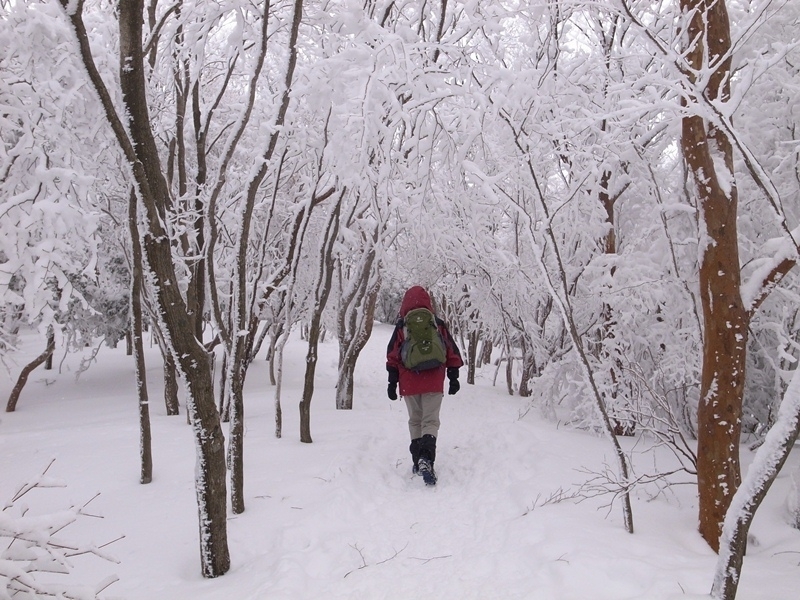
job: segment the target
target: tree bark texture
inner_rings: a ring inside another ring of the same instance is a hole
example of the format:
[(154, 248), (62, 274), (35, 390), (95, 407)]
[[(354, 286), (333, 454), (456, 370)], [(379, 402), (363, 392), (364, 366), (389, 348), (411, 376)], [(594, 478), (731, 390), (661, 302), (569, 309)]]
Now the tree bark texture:
[[(749, 316), (742, 302), (737, 230), (737, 192), (734, 178), (732, 145), (725, 133), (700, 116), (691, 115), (683, 118), (681, 142), (683, 156), (692, 179), (699, 209), (701, 249), (699, 272), (700, 295), (703, 312), (703, 349), (700, 399), (698, 409), (698, 455), (699, 531), (710, 546), (717, 552), (725, 514), (741, 480), (739, 450)], [(691, 44), (686, 55), (690, 70), (687, 75), (690, 84), (696, 83), (699, 71), (709, 65), (715, 69), (705, 89), (690, 88), (689, 94), (704, 94), (708, 100), (723, 101), (729, 97), (730, 57), (730, 25), (724, 0), (681, 0), (681, 6), (686, 14), (691, 15), (686, 35)]]
[(163, 368), (164, 374), (164, 397), (166, 412), (168, 416), (180, 415), (180, 406), (178, 390), (179, 390), (176, 365), (174, 359), (168, 349), (165, 347)]
[(130, 329), (133, 346), (134, 369), (136, 380), (136, 395), (139, 406), (139, 457), (140, 461), (139, 482), (143, 484), (153, 482), (153, 455), (150, 426), (150, 404), (147, 392), (147, 371), (144, 360), (144, 345), (142, 341), (142, 279), (143, 275), (142, 252), (136, 214), (136, 192), (132, 189), (128, 205), (128, 227), (131, 237), (131, 325)]
[(143, 285), (143, 265), (142, 252), (138, 227), (137, 208), (137, 200), (135, 191), (131, 189), (128, 218), (132, 259), (131, 272), (131, 294), (130, 298), (131, 324), (130, 328), (133, 347), (138, 406), (140, 437), (140, 483), (146, 484), (151, 482), (153, 468), (152, 457), (151, 426), (149, 412), (149, 401), (146, 378), (146, 369), (142, 336), (142, 322), (143, 324), (141, 297)]
[[(53, 370), (53, 352), (51, 352), (45, 360), (44, 365), (45, 370)], [(48, 331), (48, 340), (47, 344), (48, 346), (52, 343), (54, 346), (55, 340), (55, 334), (52, 328)]]

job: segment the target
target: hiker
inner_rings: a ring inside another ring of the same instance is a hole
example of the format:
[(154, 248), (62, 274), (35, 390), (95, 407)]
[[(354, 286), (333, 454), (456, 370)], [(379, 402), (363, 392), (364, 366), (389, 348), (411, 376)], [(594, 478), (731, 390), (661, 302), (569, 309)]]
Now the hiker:
[(409, 417), (408, 422), (411, 440), (410, 449), (413, 462), (413, 473), (421, 475), (427, 485), (435, 485), (437, 478), (434, 469), (436, 454), (436, 442), (440, 425), (439, 415), (442, 402), (445, 376), (449, 381), (448, 394), (453, 395), (459, 391), (459, 369), (463, 364), (460, 353), (443, 320), (434, 315), (430, 295), (423, 287), (415, 286), (406, 291), (400, 308), (398, 320), (387, 348), (388, 396), (390, 400), (398, 400), (398, 382), (400, 396), (404, 397)]

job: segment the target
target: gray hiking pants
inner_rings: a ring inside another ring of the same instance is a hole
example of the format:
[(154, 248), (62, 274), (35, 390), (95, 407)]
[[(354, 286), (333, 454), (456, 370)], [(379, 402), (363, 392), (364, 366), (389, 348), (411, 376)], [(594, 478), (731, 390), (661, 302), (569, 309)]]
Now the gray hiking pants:
[(424, 435), (431, 435), (437, 438), (440, 425), (440, 420), (439, 416), (443, 398), (443, 392), (435, 392), (404, 397), (408, 412), (409, 417), (408, 422), (410, 434), (412, 440), (420, 438)]

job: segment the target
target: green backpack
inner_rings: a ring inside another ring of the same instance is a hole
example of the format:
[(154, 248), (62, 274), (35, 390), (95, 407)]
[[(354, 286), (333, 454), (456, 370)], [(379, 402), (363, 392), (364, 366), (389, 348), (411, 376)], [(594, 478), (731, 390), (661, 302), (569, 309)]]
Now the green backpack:
[(446, 363), (446, 353), (445, 344), (437, 326), (435, 316), (430, 310), (423, 308), (417, 308), (408, 312), (404, 319), (404, 341), (401, 347), (401, 359), (405, 367), (410, 370), (417, 371), (432, 369), (436, 368)]

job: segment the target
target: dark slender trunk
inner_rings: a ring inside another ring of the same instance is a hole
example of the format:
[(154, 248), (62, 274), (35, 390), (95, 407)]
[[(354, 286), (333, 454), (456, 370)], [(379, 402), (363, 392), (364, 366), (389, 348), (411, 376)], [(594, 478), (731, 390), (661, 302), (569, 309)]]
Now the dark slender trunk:
[(55, 338), (48, 332), (48, 339), (45, 351), (23, 368), (11, 393), (6, 408), (6, 412), (14, 412), (21, 393), (26, 383), (31, 372), (41, 365), (53, 354), (55, 347)]
[(244, 492), (244, 459), (243, 455), (244, 441), (244, 409), (243, 392), (245, 376), (244, 368), (232, 369), (228, 375), (230, 386), (230, 419), (228, 457), (228, 466), (230, 471), (231, 491), (231, 507), (233, 514), (241, 514), (245, 511)]
[(164, 387), (164, 397), (167, 416), (180, 415), (179, 389), (177, 371), (175, 361), (167, 348), (163, 354)]
[(128, 216), (131, 248), (132, 252), (130, 305), (131, 317), (131, 335), (134, 354), (135, 376), (137, 391), (140, 435), (140, 483), (146, 484), (151, 482), (153, 469), (152, 458), (151, 429), (149, 410), (149, 402), (146, 378), (146, 369), (142, 336), (142, 311), (141, 298), (143, 282), (143, 263), (137, 216), (137, 201), (135, 191), (131, 190)]
[(478, 348), (480, 341), (480, 333), (477, 329), (470, 332), (467, 337), (468, 342), (467, 347), (467, 383), (474, 385), (476, 370), (478, 359)]
[(306, 368), (304, 378), (304, 385), (302, 395), (302, 399), (299, 404), (300, 420), (300, 441), (304, 443), (312, 443), (313, 441), (311, 434), (310, 419), (310, 406), (314, 391), (314, 382), (315, 372), (318, 356), (317, 352), (320, 332), (319, 318), (313, 318), (308, 333), (308, 349), (306, 357)]
[(320, 264), (315, 294), (316, 299), (308, 331), (308, 349), (306, 357), (306, 367), (303, 392), (301, 401), (299, 405), (300, 417), (300, 438), (302, 443), (312, 443), (310, 424), (310, 407), (314, 389), (314, 379), (318, 355), (318, 345), (322, 327), (321, 326), (322, 316), (330, 294), (334, 269), (332, 252), (339, 230), (339, 219), (342, 201), (345, 191), (343, 190), (331, 214), (320, 249)]
[[(44, 366), (44, 370), (53, 370), (53, 352), (51, 352), (45, 360)], [(48, 348), (51, 344), (54, 346), (55, 342), (55, 336), (54, 332), (51, 328), (48, 332), (48, 339), (47, 344)]]
[(221, 361), (220, 375), (218, 397), (218, 410), (221, 416), (223, 422), (228, 423), (230, 419), (230, 397), (228, 383), (228, 361), (227, 354), (223, 353)]
[(492, 341), (487, 339), (483, 341), (480, 356), (480, 364), (491, 364), (491, 359), (492, 355), (493, 345)]
[(533, 354), (534, 348), (528, 342), (523, 334), (520, 340), (520, 346), (522, 354), (522, 369), (518, 393), (522, 397), (530, 397), (532, 393), (530, 387), (530, 382), (533, 377), (535, 370), (535, 359)]

